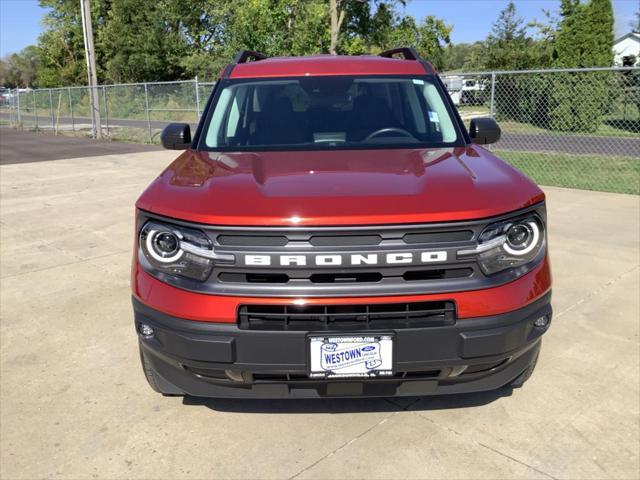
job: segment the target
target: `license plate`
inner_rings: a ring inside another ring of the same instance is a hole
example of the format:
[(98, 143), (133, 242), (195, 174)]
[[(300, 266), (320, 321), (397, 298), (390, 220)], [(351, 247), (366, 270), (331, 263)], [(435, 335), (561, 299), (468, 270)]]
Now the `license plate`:
[(377, 335), (373, 336), (309, 336), (310, 362), (310, 370), (309, 377), (314, 378), (339, 378), (389, 376), (393, 374), (393, 337), (389, 335)]

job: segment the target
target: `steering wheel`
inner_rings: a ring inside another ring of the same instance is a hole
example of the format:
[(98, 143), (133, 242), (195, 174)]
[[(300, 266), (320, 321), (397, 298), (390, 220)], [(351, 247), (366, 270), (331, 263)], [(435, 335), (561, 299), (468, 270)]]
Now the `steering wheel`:
[(369, 140), (382, 134), (387, 133), (394, 132), (402, 134), (404, 136), (410, 137), (416, 139), (416, 137), (406, 130), (401, 128), (389, 127), (385, 127), (387, 128), (382, 128), (375, 131), (369, 134), (364, 140), (365, 141)]

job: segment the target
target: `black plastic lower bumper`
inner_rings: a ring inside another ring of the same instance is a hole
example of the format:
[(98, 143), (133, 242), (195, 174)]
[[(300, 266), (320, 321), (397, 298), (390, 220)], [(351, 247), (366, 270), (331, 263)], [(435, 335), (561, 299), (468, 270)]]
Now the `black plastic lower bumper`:
[[(496, 316), (457, 320), (456, 325), (424, 328), (398, 329), (394, 331), (394, 377), (346, 380), (342, 379), (321, 380), (308, 378), (308, 331), (262, 331), (240, 330), (237, 325), (190, 321), (172, 317), (154, 310), (134, 299), (133, 303), (137, 332), (144, 323), (154, 330), (153, 336), (139, 335), (141, 349), (151, 365), (164, 393), (184, 394), (207, 397), (248, 398), (316, 398), (330, 396), (378, 396), (447, 394), (491, 390), (507, 384), (520, 375), (536, 359), (540, 346), (540, 338), (549, 326), (551, 317), (550, 293), (519, 310)], [(547, 315), (550, 321), (545, 327), (534, 326), (534, 320)]]

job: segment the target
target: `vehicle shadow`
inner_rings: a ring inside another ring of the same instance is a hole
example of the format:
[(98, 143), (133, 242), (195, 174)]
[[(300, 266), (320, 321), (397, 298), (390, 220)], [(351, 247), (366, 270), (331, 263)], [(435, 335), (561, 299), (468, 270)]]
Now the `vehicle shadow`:
[(184, 406), (202, 406), (218, 412), (267, 414), (354, 413), (401, 411), (421, 411), (475, 407), (487, 405), (501, 398), (511, 396), (513, 388), (506, 386), (493, 391), (452, 395), (445, 395), (414, 397), (366, 398), (286, 399), (261, 400), (251, 399), (214, 399), (184, 396), (183, 401)]

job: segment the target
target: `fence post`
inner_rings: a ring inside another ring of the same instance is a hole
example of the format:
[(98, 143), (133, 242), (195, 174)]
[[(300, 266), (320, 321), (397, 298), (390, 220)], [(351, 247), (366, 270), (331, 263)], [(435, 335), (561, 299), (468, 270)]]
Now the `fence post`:
[(52, 89), (49, 89), (50, 110), (52, 126), (52, 129), (57, 136), (57, 129), (55, 123), (55, 117), (53, 107)]
[(19, 88), (16, 88), (17, 109), (17, 111), (18, 126), (21, 128), (22, 128), (21, 116), (20, 107), (20, 95)]
[(152, 143), (151, 125), (150, 120), (149, 104), (148, 99), (148, 86), (146, 82), (144, 83), (145, 101), (145, 106), (147, 122), (148, 129), (149, 143)]
[(198, 77), (196, 74), (195, 81), (195, 89), (196, 109), (197, 117), (196, 121), (199, 121), (200, 113), (200, 103), (199, 86)]
[(108, 137), (110, 136), (109, 127), (108, 106), (107, 99), (106, 88), (103, 84), (102, 90), (103, 96), (103, 100), (105, 111), (105, 120), (107, 136)]
[(33, 94), (34, 113), (35, 115), (35, 128), (37, 131), (38, 127), (38, 116), (37, 105), (36, 94), (36, 90), (32, 90)]
[(147, 86), (147, 83), (145, 81), (144, 88), (144, 107), (145, 111), (147, 114), (147, 128), (149, 132), (149, 143), (151, 143), (151, 118), (149, 112), (149, 90)]
[(71, 91), (71, 87), (68, 87), (68, 88), (69, 107), (70, 111), (72, 127), (72, 131), (75, 132), (75, 125), (73, 107)]
[(496, 76), (495, 72), (491, 72), (491, 83), (490, 104), (490, 115), (492, 119), (494, 116), (494, 104)]
[(15, 122), (14, 123), (15, 112), (14, 114), (15, 108), (15, 99), (12, 93), (11, 89), (8, 90), (9, 94), (8, 100), (9, 104), (9, 124), (10, 126), (14, 126)]

